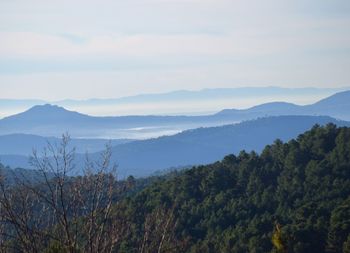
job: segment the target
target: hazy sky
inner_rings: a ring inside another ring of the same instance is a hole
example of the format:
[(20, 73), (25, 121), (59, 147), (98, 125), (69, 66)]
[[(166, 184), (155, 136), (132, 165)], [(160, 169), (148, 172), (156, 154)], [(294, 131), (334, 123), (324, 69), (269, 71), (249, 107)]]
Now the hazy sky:
[(93, 0), (0, 0), (0, 98), (37, 98), (51, 100), (69, 98), (82, 99), (94, 97), (118, 97), (142, 93), (187, 89), (191, 90), (220, 87), (264, 86), (271, 85), (286, 87), (312, 86), (317, 87), (338, 87), (350, 85), (350, 0), (344, 0)]

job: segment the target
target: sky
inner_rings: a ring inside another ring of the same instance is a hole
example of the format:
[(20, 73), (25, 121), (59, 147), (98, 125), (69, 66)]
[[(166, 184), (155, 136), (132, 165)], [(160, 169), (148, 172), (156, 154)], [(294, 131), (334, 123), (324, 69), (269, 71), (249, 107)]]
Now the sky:
[(144, 93), (158, 93), (181, 89), (196, 90), (207, 88), (260, 86), (301, 87), (341, 87), (350, 86), (350, 0), (139, 0), (0, 0), (0, 98), (32, 98), (48, 100), (122, 97)]

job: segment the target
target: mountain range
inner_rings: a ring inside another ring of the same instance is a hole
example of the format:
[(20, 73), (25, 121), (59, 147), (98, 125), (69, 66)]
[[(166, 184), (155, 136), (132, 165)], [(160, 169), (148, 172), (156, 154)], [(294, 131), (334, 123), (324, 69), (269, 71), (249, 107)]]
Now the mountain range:
[[(40, 152), (48, 142), (55, 144), (59, 143), (61, 134), (68, 132), (72, 137), (70, 147), (75, 147), (77, 152), (77, 164), (82, 166), (85, 152), (89, 152), (92, 160), (97, 160), (101, 151), (109, 140), (113, 148), (112, 160), (119, 165), (119, 175), (125, 177), (131, 174), (137, 176), (146, 176), (161, 170), (174, 167), (185, 167), (194, 165), (211, 163), (230, 153), (236, 153), (243, 149), (249, 151), (259, 152), (267, 144), (279, 139), (286, 141), (309, 129), (316, 124), (324, 125), (331, 122), (340, 126), (349, 126), (350, 114), (350, 91), (343, 91), (309, 105), (300, 105), (284, 102), (275, 102), (262, 104), (246, 109), (226, 109), (210, 115), (192, 116), (159, 116), (155, 115), (102, 117), (92, 116), (69, 110), (56, 105), (37, 105), (21, 113), (4, 118), (0, 120), (0, 162), (11, 167), (20, 167), (29, 168), (28, 157), (34, 148)], [(216, 91), (206, 91), (215, 96)]]
[(192, 165), (208, 164), (221, 159), (226, 155), (232, 153), (236, 154), (242, 150), (260, 152), (267, 144), (279, 139), (283, 141), (287, 141), (310, 129), (314, 124), (324, 125), (332, 122), (338, 126), (350, 126), (350, 122), (336, 120), (332, 118), (323, 116), (276, 116), (247, 121), (237, 124), (206, 128), (201, 128), (190, 130), (171, 136), (165, 136), (153, 139), (140, 141), (136, 141), (124, 144), (118, 145), (113, 148), (113, 159), (119, 166), (119, 173), (123, 176), (130, 174), (138, 176), (144, 176), (156, 171), (172, 167), (184, 167)]
[[(316, 124), (324, 125), (328, 123), (333, 123), (339, 126), (350, 126), (350, 122), (342, 121), (326, 116), (274, 116), (270, 117), (247, 121), (237, 124), (228, 125), (217, 127), (201, 128), (185, 131), (172, 136), (165, 136), (146, 140), (134, 141), (117, 145), (112, 148), (113, 154), (112, 159), (118, 166), (118, 173), (121, 178), (126, 177), (130, 174), (136, 176), (146, 176), (161, 170), (173, 167), (183, 167), (191, 165), (206, 164), (222, 159), (225, 155), (238, 152), (241, 150), (260, 152), (265, 145), (279, 139), (286, 141), (296, 137)], [(29, 167), (26, 156), (14, 156), (0, 155), (0, 162), (11, 167)], [(77, 155), (78, 164), (82, 165), (85, 155)], [(90, 155), (92, 160), (97, 160), (101, 153), (97, 152)]]
[[(0, 154), (13, 155), (22, 155), (27, 156), (32, 154), (33, 150), (42, 151), (47, 145), (49, 143), (53, 145), (59, 145), (61, 141), (61, 138), (53, 137), (44, 137), (36, 135), (24, 134), (12, 134), (8, 135), (4, 135), (0, 136)], [(100, 151), (106, 147), (104, 146), (108, 143), (113, 146), (126, 143), (133, 140), (127, 139), (110, 139), (112, 140), (104, 139), (70, 139), (70, 147), (74, 147), (77, 153), (86, 153), (84, 152), (92, 153)]]
[(202, 126), (232, 123), (229, 117), (213, 116), (155, 116), (151, 115), (147, 116), (131, 116), (109, 117), (101, 117), (91, 116), (67, 110), (62, 107), (54, 105), (47, 104), (35, 106), (24, 112), (4, 118), (0, 122), (0, 135), (4, 135), (20, 133), (47, 136), (59, 137), (62, 133), (69, 132), (71, 136), (78, 138), (99, 138), (103, 137), (112, 138), (142, 138), (153, 137), (152, 132), (159, 132), (159, 134), (179, 132), (185, 129), (200, 127)]
[(328, 116), (343, 120), (350, 120), (350, 91), (344, 91), (331, 96), (316, 103), (304, 106), (281, 102), (268, 103), (241, 110), (235, 109), (227, 109), (211, 115), (193, 116), (157, 116), (153, 115), (139, 116), (131, 116), (101, 117), (91, 116), (68, 110), (62, 107), (48, 104), (35, 106), (24, 112), (4, 118), (0, 120), (0, 135), (5, 135), (21, 133), (35, 135), (60, 137), (62, 133), (69, 132), (72, 137), (79, 138), (136, 139), (143, 139), (174, 134), (186, 130), (201, 127), (209, 127), (235, 123), (260, 117), (287, 115), (303, 115)]
[(325, 115), (345, 120), (350, 120), (350, 91), (346, 91), (338, 93), (331, 96), (321, 100), (313, 104), (303, 106), (290, 103), (282, 102), (276, 102), (268, 103), (252, 107), (248, 109), (244, 110), (227, 109), (222, 111), (217, 114), (222, 115), (228, 115), (233, 117), (240, 118), (244, 117), (251, 118), (264, 116), (291, 115)]
[(282, 100), (288, 102), (293, 102), (299, 104), (308, 104), (319, 99), (324, 98), (338, 92), (349, 90), (349, 88), (292, 88), (270, 87), (244, 87), (240, 88), (222, 88), (195, 90), (179, 90), (165, 93), (143, 94), (133, 96), (112, 98), (105, 98), (99, 99), (95, 98), (83, 100), (68, 99), (56, 101), (52, 101), (33, 99), (0, 99), (0, 108), (4, 108), (0, 112), (0, 118), (6, 116), (21, 112), (35, 105), (51, 104), (61, 106), (69, 110), (78, 111), (90, 115), (108, 116), (121, 115), (146, 115), (150, 113), (160, 115), (202, 115), (218, 111), (223, 108), (246, 108), (250, 106), (271, 101)]

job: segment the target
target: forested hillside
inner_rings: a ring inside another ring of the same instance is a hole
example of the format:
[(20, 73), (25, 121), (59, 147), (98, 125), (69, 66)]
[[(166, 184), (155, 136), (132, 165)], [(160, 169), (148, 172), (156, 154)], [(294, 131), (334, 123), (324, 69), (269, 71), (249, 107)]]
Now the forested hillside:
[[(237, 155), (228, 155), (220, 162), (172, 173), (167, 176), (158, 179), (153, 178), (140, 183), (132, 177), (121, 183), (116, 183), (104, 164), (97, 174), (88, 173), (81, 177), (71, 178), (63, 177), (67, 167), (53, 176), (53, 180), (40, 183), (36, 186), (22, 184), (16, 186), (20, 189), (26, 186), (27, 191), (7, 188), (2, 184), (0, 200), (1, 208), (0, 232), (5, 236), (0, 245), (6, 252), (96, 252), (143, 253), (164, 252), (180, 252), (203, 253), (210, 252), (261, 253), (272, 252), (295, 253), (350, 253), (350, 128), (344, 127), (339, 128), (332, 124), (326, 126), (315, 126), (309, 131), (286, 143), (277, 140), (271, 145), (265, 147), (261, 154), (242, 151)], [(59, 189), (58, 193), (50, 189)]]
[[(168, 217), (169, 227), (164, 226), (167, 245), (163, 242), (163, 252), (262, 252), (292, 252), (297, 253), (350, 252), (350, 128), (337, 128), (333, 124), (325, 127), (314, 126), (312, 130), (285, 144), (278, 140), (272, 145), (266, 147), (261, 154), (241, 152), (238, 156), (229, 155), (220, 162), (191, 169), (171, 179), (157, 183), (124, 202), (128, 219), (132, 221), (131, 230), (118, 252), (138, 252), (135, 247), (147, 232), (149, 218), (160, 213)], [(161, 237), (152, 238), (152, 243), (161, 242)]]

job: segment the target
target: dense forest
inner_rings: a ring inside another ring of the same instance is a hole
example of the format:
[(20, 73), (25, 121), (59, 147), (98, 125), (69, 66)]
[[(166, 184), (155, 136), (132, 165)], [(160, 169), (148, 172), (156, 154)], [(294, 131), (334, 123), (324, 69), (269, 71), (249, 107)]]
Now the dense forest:
[[(123, 182), (114, 182), (105, 172), (106, 165), (90, 182), (85, 176), (75, 177), (65, 181), (69, 186), (62, 186), (62, 174), (58, 173), (59, 178), (47, 180), (69, 192), (69, 197), (59, 199), (76, 204), (77, 196), (85, 203), (84, 208), (67, 209), (55, 206), (51, 209), (39, 201), (29, 207), (21, 205), (10, 206), (16, 200), (22, 200), (24, 196), (10, 197), (8, 193), (26, 185), (7, 186), (2, 182), (2, 192), (0, 198), (2, 216), (0, 228), (4, 236), (0, 243), (4, 252), (34, 252), (39, 247), (40, 251), (53, 252), (186, 252), (196, 253), (215, 252), (256, 253), (277, 252), (310, 253), (350, 253), (350, 128), (339, 128), (332, 124), (322, 127), (317, 125), (297, 138), (286, 143), (277, 140), (271, 145), (266, 146), (260, 154), (242, 151), (237, 155), (228, 155), (221, 162), (170, 173), (157, 179), (135, 179), (130, 177)], [(91, 205), (90, 192), (81, 192), (73, 186), (77, 180), (84, 189), (91, 183), (97, 182), (101, 191), (94, 191), (106, 197), (99, 199), (100, 206)], [(30, 220), (42, 213), (54, 210), (57, 215), (53, 222), (44, 221), (39, 224)], [(33, 190), (35, 186), (28, 188), (34, 193), (28, 197), (38, 200), (45, 195), (48, 183), (38, 186), (41, 190)], [(15, 212), (30, 212), (27, 216), (15, 216)], [(86, 205), (95, 207), (85, 213)], [(36, 235), (23, 237), (29, 231)], [(29, 218), (21, 224), (21, 217)], [(91, 233), (94, 228), (97, 232)]]
[(188, 252), (316, 252), (350, 252), (350, 128), (338, 128), (331, 124), (324, 127), (316, 126), (296, 139), (285, 144), (278, 140), (272, 145), (266, 147), (261, 154), (241, 152), (238, 156), (229, 155), (220, 162), (187, 170), (174, 178), (156, 183), (125, 201), (128, 216), (133, 222), (135, 229), (124, 242), (122, 252), (133, 252), (133, 243), (145, 233), (143, 226), (137, 226), (143, 223), (147, 213), (160, 208), (168, 208), (174, 215), (174, 224), (169, 231), (172, 237), (169, 247), (183, 247), (181, 251)]

